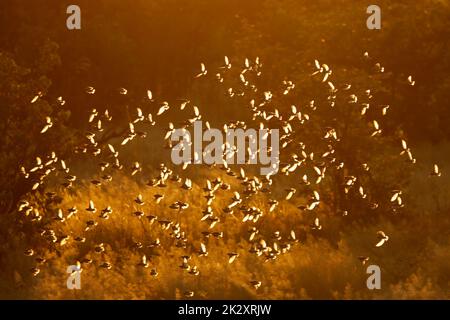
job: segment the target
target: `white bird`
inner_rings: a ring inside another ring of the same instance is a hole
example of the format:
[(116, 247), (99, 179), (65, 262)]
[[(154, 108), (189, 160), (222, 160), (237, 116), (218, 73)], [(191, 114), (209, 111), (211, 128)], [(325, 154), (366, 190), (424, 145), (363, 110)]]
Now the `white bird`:
[(137, 122), (145, 120), (144, 119), (143, 113), (141, 109), (141, 108), (138, 107), (137, 109), (136, 107), (137, 117), (133, 122), (133, 123), (137, 123)]
[(262, 284), (261, 281), (252, 280), (251, 282), (250, 280), (250, 284), (257, 290), (261, 285)]
[(440, 177), (441, 175), (441, 173), (437, 164), (434, 164), (433, 166), (433, 170), (431, 174), (429, 175), (434, 176)]
[(239, 255), (239, 254), (235, 252), (232, 252), (228, 253), (229, 258), (228, 263), (230, 264), (234, 262), (235, 260)]
[(404, 151), (408, 150), (407, 142), (403, 139), (401, 139), (401, 142), (403, 150), (406, 150)]
[(285, 200), (290, 200), (294, 194), (295, 194), (296, 190), (295, 188), (291, 188), (286, 190), (288, 192), (285, 198)]
[(234, 202), (238, 201), (242, 201), (241, 200), (240, 194), (236, 191), (234, 191), (234, 195), (233, 195), (232, 199)]
[(197, 78), (198, 78), (202, 76), (205, 76), (207, 73), (206, 67), (204, 63), (201, 63), (201, 72), (194, 77)]
[(163, 102), (163, 103), (160, 107), (157, 113), (157, 116), (160, 116), (161, 115), (170, 108), (168, 102)]
[(42, 92), (38, 92), (38, 94), (29, 102), (32, 104), (36, 102), (37, 100), (43, 96)]
[(92, 109), (90, 114), (89, 117), (88, 121), (89, 123), (93, 122), (93, 121), (98, 114), (98, 111), (96, 109)]
[(150, 101), (153, 101), (153, 95), (151, 90), (147, 90), (147, 96)]
[(150, 125), (154, 126), (156, 123), (153, 119), (153, 117), (151, 113), (149, 113), (147, 117), (147, 119), (150, 124)]
[(197, 106), (193, 106), (194, 114), (194, 115), (197, 119), (200, 115), (200, 112), (198, 107)]
[(321, 226), (320, 221), (318, 217), (316, 217), (314, 221), (313, 228), (313, 229), (320, 230), (322, 229), (322, 224)]
[(91, 94), (91, 95), (95, 94), (96, 89), (94, 87), (90, 86), (89, 86), (87, 87), (86, 88), (86, 93)]
[(142, 267), (147, 268), (149, 265), (149, 261), (148, 263), (147, 258), (145, 254), (144, 254), (141, 259), (141, 261), (138, 265)]
[(139, 194), (134, 201), (139, 205), (143, 205), (145, 203), (143, 199), (143, 196), (140, 194)]
[(375, 120), (373, 120), (373, 126), (375, 130), (372, 132), (371, 136), (373, 137), (377, 135), (381, 134), (382, 130), (380, 128), (379, 123)]
[(208, 254), (207, 249), (206, 251), (206, 247), (204, 243), (201, 243), (200, 246), (199, 255), (202, 256), (207, 256)]
[(294, 241), (296, 241), (297, 240), (296, 235), (294, 230), (291, 230), (290, 233), (290, 239)]
[(397, 201), (397, 200), (402, 193), (400, 190), (395, 190), (394, 189), (393, 194), (391, 197), (390, 201), (393, 202)]
[(322, 69), (321, 66), (320, 62), (316, 59), (314, 61), (315, 68), (318, 70), (321, 70)]
[(228, 56), (226, 56), (224, 57), (225, 65), (222, 67), (220, 68), (224, 69), (229, 69), (231, 68), (231, 64), (229, 60)]
[(175, 130), (174, 126), (172, 122), (169, 122), (169, 127), (164, 137), (164, 140), (166, 140), (171, 137), (171, 136)]
[(245, 58), (244, 64), (246, 69), (250, 68), (250, 62), (248, 58)]
[(111, 144), (108, 144), (108, 147), (113, 156), (116, 158), (118, 157), (118, 153), (115, 149)]
[(89, 200), (89, 204), (87, 209), (86, 207), (86, 211), (88, 211), (94, 213), (96, 212), (96, 207), (95, 209), (94, 202), (91, 200)]
[(182, 186), (183, 189), (188, 190), (192, 189), (192, 181), (190, 179), (186, 178), (183, 185)]
[(60, 209), (58, 209), (57, 214), (55, 218), (55, 220), (57, 220), (61, 222), (65, 221), (65, 219), (63, 215), (63, 211)]

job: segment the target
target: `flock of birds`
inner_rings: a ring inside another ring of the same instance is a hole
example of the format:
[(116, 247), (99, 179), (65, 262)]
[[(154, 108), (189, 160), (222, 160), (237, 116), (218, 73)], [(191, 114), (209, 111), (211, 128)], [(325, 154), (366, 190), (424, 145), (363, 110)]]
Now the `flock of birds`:
[[(315, 150), (315, 145), (306, 145), (296, 133), (303, 126), (313, 120), (318, 104), (313, 100), (303, 107), (291, 105), (287, 112), (280, 111), (274, 102), (277, 97), (288, 97), (297, 88), (294, 82), (285, 80), (278, 91), (260, 91), (256, 81), (262, 74), (262, 64), (259, 58), (253, 60), (245, 59), (243, 66), (232, 65), (229, 58), (225, 57), (224, 64), (214, 71), (213, 79), (224, 88), (225, 94), (231, 99), (239, 97), (246, 102), (254, 123), (260, 128), (280, 128), (280, 153), (285, 157), (281, 160), (279, 176), (298, 175), (296, 186), (283, 187), (284, 194), (276, 198), (272, 192), (276, 176), (264, 176), (250, 175), (243, 166), (230, 166), (224, 158), (223, 165), (213, 165), (220, 168), (228, 178), (215, 177), (204, 181), (204, 209), (201, 214), (192, 212), (205, 226), (200, 243), (195, 243), (190, 239), (180, 218), (183, 211), (189, 210), (190, 202), (176, 201), (161, 209), (159, 214), (148, 214), (145, 206), (150, 202), (161, 206), (169, 183), (179, 189), (179, 193), (191, 192), (194, 186), (193, 181), (176, 173), (182, 170), (176, 170), (165, 164), (161, 164), (158, 171), (147, 185), (157, 191), (152, 198), (145, 198), (141, 193), (133, 196), (134, 211), (130, 213), (130, 219), (139, 219), (164, 231), (172, 243), (185, 252), (180, 258), (179, 269), (193, 276), (199, 276), (202, 267), (193, 263), (192, 256), (205, 257), (209, 255), (207, 238), (224, 239), (227, 231), (219, 231), (225, 216), (233, 216), (248, 229), (248, 254), (256, 255), (264, 261), (274, 260), (290, 252), (293, 246), (301, 242), (297, 234), (296, 226), (286, 232), (275, 230), (269, 235), (261, 233), (257, 222), (265, 215), (275, 212), (281, 201), (293, 201), (300, 194), (299, 199), (305, 199), (305, 194), (296, 189), (307, 190), (307, 201), (297, 206), (300, 212), (307, 212), (311, 218), (309, 228), (319, 233), (324, 227), (316, 212), (323, 202), (319, 186), (329, 176), (328, 172), (342, 172), (343, 179), (342, 190), (345, 195), (358, 197), (367, 203), (369, 208), (376, 209), (379, 205), (366, 190), (358, 176), (351, 173), (336, 151), (336, 147), (342, 140), (339, 130), (331, 126), (321, 128), (323, 136), (317, 138), (325, 142), (326, 150)], [(147, 130), (163, 122), (163, 115), (177, 108), (165, 101), (157, 101), (153, 96), (152, 90), (148, 90), (145, 98), (151, 106), (148, 113), (138, 106), (122, 130), (121, 138), (115, 143), (101, 140), (102, 134), (112, 125), (112, 116), (108, 110), (101, 112), (93, 108), (86, 119), (89, 129), (74, 151), (98, 163), (98, 178), (89, 181), (96, 187), (112, 182), (115, 170), (124, 172), (132, 178), (142, 174), (143, 165), (137, 161), (127, 164), (121, 160), (121, 147), (147, 137)], [(85, 243), (91, 230), (106, 222), (114, 212), (113, 207), (97, 208), (94, 199), (86, 199), (86, 208), (73, 207), (66, 209), (60, 208), (54, 212), (41, 212), (36, 204), (29, 199), (22, 199), (18, 206), (18, 214), (37, 225), (40, 235), (52, 248)], [(73, 169), (52, 151), (49, 155), (40, 156), (28, 167), (22, 166), (20, 171), (24, 178), (30, 181), (30, 192), (40, 192), (51, 201), (61, 189), (76, 189), (79, 181)], [(337, 94), (345, 95), (348, 103), (360, 107), (361, 121), (366, 121), (373, 139), (383, 134), (378, 120), (367, 121), (364, 117), (371, 105), (372, 91), (367, 89), (363, 98), (353, 93), (351, 84), (337, 85), (331, 80), (333, 72), (329, 66), (315, 60), (311, 76), (327, 90), (327, 106), (320, 107), (337, 108)], [(110, 250), (106, 243), (96, 243), (88, 254), (73, 262), (81, 269), (90, 264), (106, 269), (115, 268), (105, 253)], [(132, 245), (142, 253), (137, 266), (150, 269), (149, 275), (156, 278), (160, 275), (146, 249), (164, 246), (166, 240), (157, 238), (149, 243), (136, 242)], [(195, 121), (203, 118), (200, 109), (188, 99), (179, 99), (178, 109), (189, 114), (186, 120), (179, 125), (186, 129), (190, 129)], [(89, 217), (82, 234), (61, 234), (56, 226), (85, 213)], [(36, 277), (44, 268), (46, 261), (35, 248), (27, 248), (23, 254), (35, 258), (35, 266), (29, 271)], [(390, 199), (385, 199), (394, 211), (404, 206), (401, 190), (392, 190)], [(166, 148), (172, 147), (171, 136), (176, 126), (171, 122), (163, 125), (166, 129), (162, 142)], [(402, 138), (400, 155), (412, 163), (416, 161), (406, 141)], [(383, 247), (390, 237), (380, 230), (374, 237), (374, 246)], [(246, 128), (250, 125), (244, 121), (231, 121), (223, 125), (224, 132), (231, 128)], [(220, 210), (212, 209), (219, 192), (222, 198), (229, 194), (228, 203)], [(41, 135), (52, 129), (54, 120), (49, 114), (42, 125)], [(229, 264), (235, 263), (244, 252), (229, 251), (226, 258)], [(199, 73), (193, 77), (199, 79), (211, 76), (205, 64), (201, 62)], [(251, 205), (251, 200), (263, 193), (267, 202), (266, 206)], [(238, 71), (234, 87), (226, 88), (227, 78), (233, 76), (232, 70)], [(257, 290), (264, 284), (257, 279), (249, 279), (247, 285)], [(434, 165), (430, 175), (438, 177), (441, 173), (438, 166)], [(373, 67), (378, 74), (384, 72), (384, 68), (377, 62)], [(390, 106), (380, 105), (381, 115), (385, 117)], [(176, 218), (168, 218), (161, 215), (172, 209)], [(194, 291), (186, 289), (183, 295), (187, 298), (194, 297)], [(87, 87), (85, 93), (93, 96), (97, 90), (93, 87)], [(56, 186), (46, 183), (51, 176), (59, 181)], [(30, 102), (34, 103), (44, 96), (40, 91)], [(359, 260), (364, 264), (369, 260), (369, 256), (360, 256)], [(121, 95), (127, 95), (129, 90), (122, 88), (117, 92)], [(67, 102), (60, 96), (56, 102), (62, 106)], [(366, 171), (370, 170), (369, 164), (362, 162), (361, 167)], [(405, 81), (412, 86), (416, 84), (411, 76)], [(183, 170), (194, 164), (189, 162), (182, 165)], [(365, 52), (364, 59), (371, 61), (369, 54)], [(350, 213), (346, 210), (342, 210), (343, 216)]]

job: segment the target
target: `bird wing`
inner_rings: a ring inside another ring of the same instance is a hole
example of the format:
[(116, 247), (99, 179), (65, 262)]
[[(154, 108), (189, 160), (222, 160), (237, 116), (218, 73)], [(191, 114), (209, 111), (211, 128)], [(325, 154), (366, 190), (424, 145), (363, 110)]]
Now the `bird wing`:
[(381, 247), (386, 241), (386, 239), (384, 238), (380, 240), (375, 246), (377, 247)]
[(294, 230), (291, 230), (290, 234), (292, 239), (295, 240), (296, 239), (296, 235)]

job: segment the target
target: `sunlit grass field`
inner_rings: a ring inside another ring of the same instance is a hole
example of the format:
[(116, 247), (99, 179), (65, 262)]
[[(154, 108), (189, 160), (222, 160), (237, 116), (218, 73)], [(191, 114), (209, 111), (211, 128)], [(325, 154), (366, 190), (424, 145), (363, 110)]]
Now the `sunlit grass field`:
[[(78, 207), (79, 211), (64, 222), (55, 221), (50, 227), (54, 229), (57, 236), (68, 235), (72, 238), (85, 234), (86, 242), (78, 244), (70, 240), (67, 245), (50, 247), (44, 242), (34, 247), (37, 255), (48, 260), (37, 277), (32, 277), (27, 270), (35, 265), (34, 257), (27, 257), (23, 253), (31, 243), (39, 242), (36, 235), (30, 232), (31, 226), (23, 223), (20, 228), (13, 226), (19, 217), (3, 215), (1, 223), (10, 225), (9, 234), (2, 234), (11, 241), (1, 243), (1, 263), (11, 266), (1, 277), (0, 288), (2, 298), (64, 299), (181, 299), (186, 290), (194, 290), (196, 299), (424, 299), (449, 298), (450, 238), (449, 200), (447, 196), (450, 186), (445, 179), (435, 181), (430, 179), (426, 170), (417, 170), (407, 191), (410, 201), (407, 209), (388, 223), (376, 220), (368, 223), (362, 218), (343, 217), (323, 206), (318, 216), (323, 217), (323, 230), (313, 231), (308, 228), (311, 218), (287, 201), (281, 201), (275, 212), (265, 213), (258, 225), (262, 236), (271, 240), (271, 233), (277, 229), (284, 238), (294, 228), (300, 241), (294, 244), (290, 252), (280, 255), (277, 259), (265, 262), (265, 258), (249, 254), (250, 246), (248, 229), (241, 222), (242, 214), (220, 215), (221, 224), (212, 231), (224, 231), (223, 238), (203, 237), (201, 231), (208, 231), (208, 225), (200, 221), (206, 202), (203, 189), (205, 177), (213, 175), (231, 184), (237, 184), (236, 179), (228, 177), (219, 169), (198, 169), (188, 169), (190, 177), (195, 173), (193, 190), (187, 191), (179, 188), (179, 183), (168, 183), (163, 200), (158, 205), (151, 199), (161, 188), (147, 186), (142, 172), (142, 179), (133, 179), (120, 173), (115, 175), (112, 182), (96, 187), (86, 181), (79, 181), (77, 191), (63, 191), (58, 208)], [(162, 219), (179, 220), (181, 229), (191, 241), (186, 249), (177, 248), (170, 229), (164, 231), (159, 224), (132, 215), (138, 209)], [(66, 267), (84, 258), (92, 259), (91, 265), (83, 265), (81, 276), (81, 290), (66, 289)], [(366, 267), (371, 264), (380, 265), (382, 272), (382, 289), (371, 291), (366, 288)], [(445, 157), (450, 149), (447, 145), (423, 146), (417, 152), (420, 161)], [(96, 217), (100, 214), (85, 212), (89, 199), (93, 200), (98, 211), (108, 206), (114, 209), (107, 221)], [(187, 251), (193, 255), (190, 264), (196, 265), (200, 273), (197, 277), (181, 269), (181, 258)], [(381, 227), (391, 236), (388, 244), (382, 248), (373, 247), (373, 236)], [(212, 209), (220, 211), (232, 196), (231, 190), (218, 191)], [(179, 214), (167, 207), (176, 200), (188, 202), (191, 206)], [(259, 196), (252, 201), (261, 207), (268, 208), (266, 196)], [(209, 252), (208, 256), (197, 256), (200, 243), (205, 243)], [(105, 252), (97, 254), (90, 249), (101, 242), (105, 244)], [(139, 193), (147, 201), (140, 209), (133, 200)], [(230, 250), (240, 254), (234, 263), (229, 264), (227, 254)], [(85, 232), (86, 222), (91, 219), (98, 220), (100, 224)], [(256, 278), (263, 284), (257, 291), (247, 282)], [(150, 266), (144, 269), (138, 265), (145, 253)], [(109, 270), (98, 267), (103, 261), (109, 261), (113, 267)], [(364, 255), (371, 257), (366, 265), (361, 264), (358, 257)], [(162, 246), (148, 248), (156, 239), (160, 239)], [(151, 269), (157, 269), (157, 277), (150, 275)], [(44, 215), (54, 215), (54, 211), (44, 211)], [(135, 245), (138, 241), (144, 245), (139, 249)], [(449, 167), (443, 164), (442, 171), (446, 172)]]

